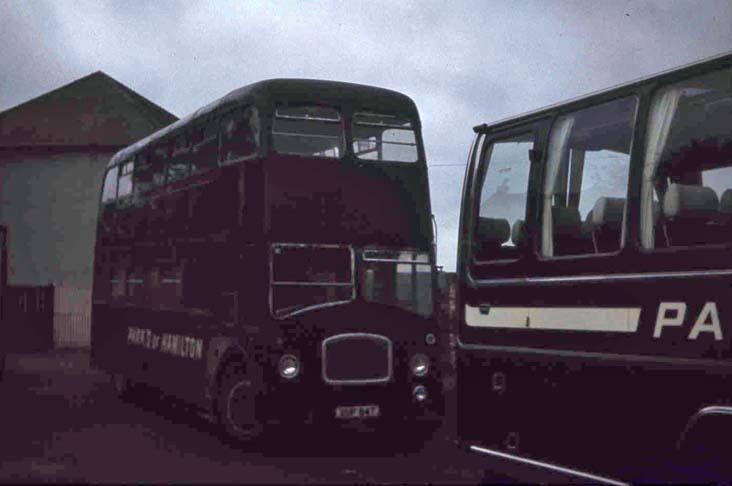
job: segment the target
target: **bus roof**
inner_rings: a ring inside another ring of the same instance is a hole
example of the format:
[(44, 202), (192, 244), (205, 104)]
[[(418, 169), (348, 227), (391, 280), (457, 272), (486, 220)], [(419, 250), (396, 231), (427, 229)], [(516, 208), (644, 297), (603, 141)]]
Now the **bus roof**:
[(392, 90), (366, 85), (326, 80), (278, 78), (260, 81), (237, 89), (199, 109), (175, 122), (121, 150), (110, 159), (108, 167), (115, 165), (149, 145), (188, 126), (193, 122), (228, 108), (250, 103), (263, 105), (272, 99), (289, 99), (301, 101), (325, 101), (336, 104), (355, 99), (372, 109), (384, 109), (390, 112), (396, 109), (416, 118), (417, 108), (412, 99), (401, 93)]
[(489, 123), (478, 124), (473, 128), (474, 132), (481, 133), (543, 117), (554, 111), (571, 111), (581, 105), (597, 98), (605, 97), (612, 98), (614, 94), (627, 90), (631, 90), (643, 85), (649, 85), (661, 81), (668, 81), (673, 79), (685, 77), (687, 73), (709, 65), (716, 64), (723, 66), (732, 66), (732, 51), (728, 52), (676, 67), (648, 76), (640, 78), (608, 88), (596, 91), (560, 102), (535, 110)]

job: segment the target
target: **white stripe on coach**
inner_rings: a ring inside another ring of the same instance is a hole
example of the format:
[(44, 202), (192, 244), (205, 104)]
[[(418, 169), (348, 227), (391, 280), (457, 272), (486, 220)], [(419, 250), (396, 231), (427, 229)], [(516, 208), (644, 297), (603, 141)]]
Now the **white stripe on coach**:
[(472, 307), (466, 304), (465, 311), (465, 318), (467, 326), (476, 327), (503, 328), (522, 328), (552, 330), (572, 330), (596, 332), (612, 332), (633, 333), (637, 331), (641, 309), (640, 307), (617, 308), (597, 307), (490, 307), (487, 315), (480, 313), (479, 307)]

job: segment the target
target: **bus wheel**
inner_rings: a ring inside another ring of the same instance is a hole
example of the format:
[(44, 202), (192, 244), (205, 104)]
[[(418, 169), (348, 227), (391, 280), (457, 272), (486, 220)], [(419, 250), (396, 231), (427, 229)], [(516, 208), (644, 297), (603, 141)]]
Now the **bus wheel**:
[(220, 380), (219, 395), (217, 401), (217, 417), (224, 434), (235, 441), (251, 441), (260, 434), (261, 428), (256, 419), (255, 410), (255, 397), (253, 384), (240, 365), (229, 365), (224, 370)]

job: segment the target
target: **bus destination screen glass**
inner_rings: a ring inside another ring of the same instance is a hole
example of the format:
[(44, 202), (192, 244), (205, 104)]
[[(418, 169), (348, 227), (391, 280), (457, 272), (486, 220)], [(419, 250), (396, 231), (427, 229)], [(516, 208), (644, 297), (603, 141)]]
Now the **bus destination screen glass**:
[(363, 112), (354, 114), (353, 121), (353, 151), (358, 159), (367, 160), (395, 162), (416, 162), (418, 158), (417, 142), (412, 122), (405, 118), (389, 115)]
[(276, 109), (272, 132), (274, 149), (278, 153), (330, 158), (342, 158), (344, 146), (344, 131), (342, 118), (338, 110), (328, 107), (306, 105), (308, 106), (280, 107)]

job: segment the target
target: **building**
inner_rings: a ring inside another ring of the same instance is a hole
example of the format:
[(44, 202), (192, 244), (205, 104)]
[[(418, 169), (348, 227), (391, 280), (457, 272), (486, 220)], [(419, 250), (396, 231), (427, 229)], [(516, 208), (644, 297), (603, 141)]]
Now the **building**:
[(6, 228), (7, 262), (7, 289), (5, 303), (5, 325), (22, 326), (20, 322), (9, 322), (13, 309), (23, 312), (48, 300), (30, 292), (34, 288), (53, 286), (53, 342), (57, 345), (88, 345), (93, 256), (98, 199), (105, 167), (111, 156), (120, 149), (177, 120), (175, 116), (99, 71), (0, 113), (0, 227)]

